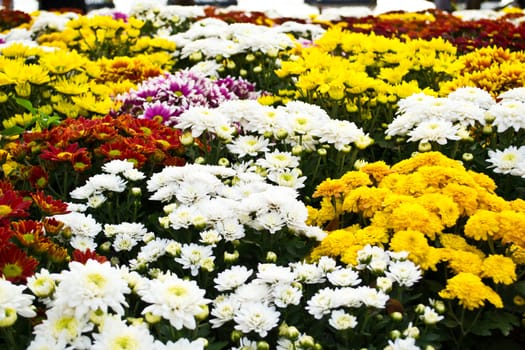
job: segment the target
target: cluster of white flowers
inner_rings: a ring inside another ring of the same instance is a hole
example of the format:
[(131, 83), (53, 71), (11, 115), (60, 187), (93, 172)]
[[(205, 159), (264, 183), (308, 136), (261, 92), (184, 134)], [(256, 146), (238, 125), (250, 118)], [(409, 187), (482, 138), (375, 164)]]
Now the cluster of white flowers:
[[(315, 151), (326, 146), (332, 147), (338, 151), (348, 151), (353, 144), (362, 149), (372, 143), (372, 139), (352, 122), (331, 119), (325, 111), (317, 106), (294, 100), (283, 106), (277, 107), (265, 106), (253, 100), (224, 101), (218, 108), (213, 109), (202, 107), (191, 108), (179, 116), (176, 127), (186, 132), (191, 132), (192, 137), (199, 137), (204, 134), (224, 142), (229, 153), (239, 159), (251, 162), (275, 184), (297, 189), (303, 187), (306, 180), (299, 166), (300, 162), (299, 154), (303, 151)], [(294, 150), (294, 152), (279, 150), (280, 145)]]
[(389, 136), (409, 136), (408, 141), (425, 143), (434, 142), (443, 145), (450, 140), (460, 140), (469, 138), (468, 128), (477, 125), (486, 125), (485, 114), (496, 103), (490, 94), (484, 90), (472, 87), (458, 88), (447, 97), (437, 97), (421, 93), (412, 95), (399, 101), (395, 119), (389, 124), (385, 132)]

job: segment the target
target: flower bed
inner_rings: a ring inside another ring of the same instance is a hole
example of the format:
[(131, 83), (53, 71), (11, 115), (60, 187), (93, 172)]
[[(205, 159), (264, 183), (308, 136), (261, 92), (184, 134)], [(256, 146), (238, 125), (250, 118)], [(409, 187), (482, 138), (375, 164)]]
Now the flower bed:
[(525, 227), (524, 66), (521, 11), (513, 10), (491, 19), (467, 20), (437, 11), (385, 14), (377, 17), (297, 20), (208, 8), (171, 6), (163, 8), (143, 5), (125, 14), (106, 9), (86, 15), (42, 13), (27, 14), (2, 12), (7, 30), (0, 36), (0, 108), (2, 115), (0, 162), (0, 347), (8, 349), (445, 349), (519, 349), (523, 347)]

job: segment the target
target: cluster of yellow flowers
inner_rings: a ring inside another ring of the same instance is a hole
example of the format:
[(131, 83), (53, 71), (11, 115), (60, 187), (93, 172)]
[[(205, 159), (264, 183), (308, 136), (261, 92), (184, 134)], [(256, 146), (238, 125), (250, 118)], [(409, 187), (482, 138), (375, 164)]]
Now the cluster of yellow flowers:
[(367, 244), (382, 245), (393, 251), (408, 251), (410, 259), (421, 266), (422, 270), (447, 271), (449, 278), (445, 278), (446, 287), (439, 293), (441, 297), (451, 299), (458, 298), (460, 304), (469, 309), (481, 308), (487, 300), (496, 307), (503, 307), (502, 298), (488, 285), (493, 284), (509, 285), (516, 281), (518, 266), (525, 264), (525, 200), (506, 201), (495, 193), (496, 185), (488, 176), (465, 169), (460, 162), (450, 159), (438, 152), (429, 152), (415, 155), (392, 166), (381, 161), (364, 165), (358, 171), (350, 171), (338, 179), (327, 179), (318, 186), (313, 196), (320, 199), (319, 208), (309, 207), (309, 223), (317, 225), (327, 230), (329, 234), (311, 253), (311, 258), (315, 260), (323, 256), (336, 257), (349, 264), (356, 264), (357, 251)]
[(336, 110), (332, 117), (366, 121), (376, 114), (393, 115), (395, 103), (400, 99), (422, 91), (435, 92), (439, 90), (439, 82), (454, 77), (461, 68), (456, 56), (456, 47), (440, 38), (431, 40), (388, 38), (379, 35), (358, 33), (346, 31), (340, 26), (335, 26), (330, 29), (310, 47), (298, 49), (291, 59), (282, 62), (282, 67), (276, 72), (280, 78), (293, 78), (289, 89), (281, 91), (279, 96), (273, 97), (278, 101), (286, 101), (291, 98), (318, 104), (328, 111)]
[(521, 51), (512, 51), (498, 47), (484, 47), (459, 57), (458, 62), (462, 68), (454, 78), (453, 80), (441, 83), (440, 94), (445, 95), (461, 87), (470, 86), (480, 88), (489, 92), (495, 97), (504, 92), (513, 88), (525, 86), (525, 71), (522, 69), (525, 62), (525, 52)]

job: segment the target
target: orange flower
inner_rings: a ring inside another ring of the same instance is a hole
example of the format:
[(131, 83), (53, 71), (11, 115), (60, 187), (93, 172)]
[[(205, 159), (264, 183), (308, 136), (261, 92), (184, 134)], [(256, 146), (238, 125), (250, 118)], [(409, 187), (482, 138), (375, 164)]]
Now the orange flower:
[(42, 191), (38, 191), (35, 193), (31, 193), (31, 196), (34, 202), (43, 214), (48, 215), (52, 215), (63, 214), (68, 213), (67, 204), (60, 200), (56, 200), (51, 196), (46, 194)]
[(27, 278), (33, 275), (38, 264), (38, 261), (32, 257), (26, 255), (26, 253), (13, 244), (9, 244), (0, 248), (0, 273), (4, 278), (13, 283), (25, 283)]

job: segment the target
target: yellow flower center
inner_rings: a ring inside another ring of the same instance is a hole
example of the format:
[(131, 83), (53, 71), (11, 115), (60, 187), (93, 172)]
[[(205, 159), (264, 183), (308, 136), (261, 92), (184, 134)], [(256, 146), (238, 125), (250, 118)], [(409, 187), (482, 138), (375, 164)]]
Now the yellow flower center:
[(0, 216), (5, 216), (11, 213), (12, 212), (12, 208), (8, 205), (0, 205)]
[(18, 265), (13, 263), (9, 263), (3, 266), (2, 273), (7, 279), (18, 277), (22, 275), (23, 269)]

